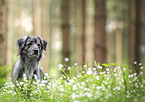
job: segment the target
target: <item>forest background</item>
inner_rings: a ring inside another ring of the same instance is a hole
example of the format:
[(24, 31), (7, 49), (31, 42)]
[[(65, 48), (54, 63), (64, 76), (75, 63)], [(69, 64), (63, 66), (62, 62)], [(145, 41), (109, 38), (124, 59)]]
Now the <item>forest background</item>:
[(56, 68), (57, 70), (59, 64), (68, 61), (69, 65), (76, 63), (80, 66), (83, 66), (84, 63), (90, 63), (95, 60), (101, 63), (114, 63), (126, 65), (132, 65), (135, 61), (145, 63), (145, 16), (145, 0), (0, 0), (0, 65), (8, 65), (9, 69), (13, 69), (15, 64), (18, 59), (18, 48), (16, 44), (17, 39), (21, 38), (28, 35), (31, 36), (39, 36), (48, 42), (47, 51), (44, 52), (45, 57), (41, 60), (41, 66), (43, 66), (43, 70), (48, 73), (56, 73)]

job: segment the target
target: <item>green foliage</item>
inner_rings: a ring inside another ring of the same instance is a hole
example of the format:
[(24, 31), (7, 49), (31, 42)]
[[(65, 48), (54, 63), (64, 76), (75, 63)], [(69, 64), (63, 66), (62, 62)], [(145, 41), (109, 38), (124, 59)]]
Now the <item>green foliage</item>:
[(8, 66), (1, 66), (0, 69), (0, 89), (2, 87), (5, 82), (6, 84), (6, 77), (9, 71), (8, 70)]
[[(90, 67), (90, 65), (89, 64), (85, 64), (82, 72), (81, 68), (77, 66), (77, 62), (71, 67), (68, 66), (69, 74), (65, 73), (64, 69), (64, 65), (60, 64), (58, 70), (59, 71), (64, 71), (64, 73), (61, 77), (54, 79), (51, 77), (54, 75), (50, 75), (46, 77), (50, 79), (42, 80), (41, 82), (38, 80), (31, 82), (29, 82), (24, 76), (24, 78), (23, 82), (17, 82), (15, 87), (11, 82), (5, 84), (5, 87), (2, 88), (0, 94), (0, 100), (1, 102), (6, 101), (17, 101), (24, 102), (22, 101), (50, 102), (136, 102), (134, 101), (140, 102), (144, 102), (145, 100), (145, 79), (143, 69), (143, 67), (140, 67), (140, 73), (138, 74), (131, 71), (128, 67), (120, 66), (114, 63), (108, 64), (103, 64), (103, 66), (102, 66), (98, 63), (95, 62), (95, 67)], [(105, 66), (106, 70), (102, 70)]]

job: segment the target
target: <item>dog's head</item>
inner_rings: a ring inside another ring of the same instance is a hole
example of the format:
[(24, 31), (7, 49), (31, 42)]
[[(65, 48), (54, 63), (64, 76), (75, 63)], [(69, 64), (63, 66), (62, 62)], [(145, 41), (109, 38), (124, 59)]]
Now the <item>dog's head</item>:
[(40, 37), (28, 36), (25, 37), (17, 40), (17, 42), (19, 49), (19, 55), (27, 57), (33, 57), (38, 59), (39, 61), (42, 55), (42, 51), (45, 50), (46, 50), (47, 42)]

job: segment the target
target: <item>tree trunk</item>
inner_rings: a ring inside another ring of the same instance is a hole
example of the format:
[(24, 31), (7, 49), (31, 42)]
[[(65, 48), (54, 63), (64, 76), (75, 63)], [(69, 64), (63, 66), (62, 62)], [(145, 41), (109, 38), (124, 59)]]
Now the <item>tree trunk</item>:
[[(7, 11), (5, 12), (7, 12), (6, 16), (7, 18), (6, 33), (7, 33), (6, 36), (6, 65), (9, 65), (9, 69), (11, 69), (13, 66), (12, 67), (13, 63), (13, 59), (12, 61), (13, 55), (13, 48), (14, 44), (13, 46), (13, 40), (14, 28), (13, 24), (14, 20), (13, 19), (14, 16), (13, 13), (14, 15), (13, 11), (13, 7), (14, 5), (13, 4), (14, 0), (7, 0), (7, 6), (6, 4), (7, 8), (6, 7)], [(7, 78), (11, 77), (12, 75), (12, 73), (8, 75)]]
[[(19, 11), (18, 15), (19, 13), (19, 18), (20, 22), (21, 22), (23, 22), (23, 18), (22, 14), (23, 16), (25, 5), (24, 7), (25, 3), (25, 0), (19, 0), (18, 4), (19, 2)], [(18, 27), (18, 33), (17, 31), (18, 35), (18, 39), (19, 38), (23, 37), (25, 34), (24, 33), (25, 31), (23, 27), (22, 28), (22, 24), (20, 23), (20, 25)], [(22, 35), (23, 35), (23, 36), (22, 36)]]
[(115, 27), (116, 33), (116, 63), (118, 64), (122, 64), (122, 30), (123, 29), (119, 28), (119, 21), (116, 21), (116, 29)]
[(131, 49), (130, 55), (131, 53), (130, 57), (131, 55), (131, 64), (134, 64), (132, 63), (136, 61), (139, 62), (141, 61), (140, 54), (140, 49), (139, 51), (140, 47), (140, 35), (141, 31), (140, 26), (141, 21), (140, 23), (141, 17), (141, 12), (140, 10), (141, 0), (131, 0), (131, 47), (130, 51)]
[(0, 0), (0, 67), (3, 63), (4, 65), (4, 52), (5, 54), (4, 50), (5, 46), (4, 48), (4, 40), (5, 42), (4, 37), (5, 39), (4, 34), (4, 0)]
[(87, 60), (86, 55), (86, 49), (87, 45), (86, 47), (87, 43), (87, 38), (86, 40), (87, 32), (87, 0), (82, 0), (82, 58), (83, 56), (82, 60), (84, 64)]
[(40, 5), (40, 0), (33, 0), (33, 31), (35, 36), (39, 36), (40, 38), (41, 34), (41, 18), (40, 14), (41, 10)]
[(76, 24), (77, 22), (76, 27), (77, 25), (76, 30), (76, 57), (77, 55), (76, 59), (79, 66), (82, 66), (82, 61), (83, 63), (82, 58), (82, 28), (81, 30), (82, 26), (82, 0), (77, 0), (76, 3), (77, 3), (76, 6), (77, 4), (76, 10), (76, 14), (77, 18), (76, 16), (77, 21)]
[(47, 50), (48, 51), (44, 52), (45, 57), (43, 61), (41, 62), (43, 62), (44, 72), (48, 72), (49, 68), (49, 57), (50, 53), (49, 55), (50, 51), (49, 47), (50, 48), (49, 42), (50, 44), (50, 40), (49, 25), (49, 0), (44, 0), (42, 1), (41, 2), (41, 12), (42, 12), (41, 16), (42, 14), (41, 19), (41, 24), (42, 34), (41, 34), (43, 39), (47, 41), (48, 43)]
[(68, 0), (62, 0), (61, 3), (61, 15), (62, 23), (61, 27), (62, 31), (62, 41), (63, 45), (62, 52), (62, 56), (63, 60), (62, 58), (63, 61), (63, 63), (65, 58), (69, 58), (70, 60), (70, 25), (69, 20), (70, 22), (69, 17), (69, 5), (70, 1)]
[(104, 63), (106, 62), (107, 49), (106, 48), (106, 35), (105, 31), (106, 19), (106, 0), (95, 0), (95, 42), (94, 46), (95, 45), (94, 49), (95, 49), (94, 53), (95, 55), (95, 59), (97, 62)]

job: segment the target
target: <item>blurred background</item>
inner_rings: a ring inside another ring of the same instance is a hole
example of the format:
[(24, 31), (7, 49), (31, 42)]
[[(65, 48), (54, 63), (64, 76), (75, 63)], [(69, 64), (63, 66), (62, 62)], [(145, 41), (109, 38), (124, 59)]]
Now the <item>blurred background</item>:
[(60, 63), (68, 62), (72, 66), (75, 62), (81, 67), (85, 62), (89, 63), (95, 60), (101, 63), (111, 63), (124, 64), (126, 65), (131, 64), (135, 61), (144, 63), (145, 61), (145, 0), (0, 0), (0, 65), (9, 65), (9, 69), (13, 69), (15, 64), (18, 59), (18, 48), (16, 44), (17, 39), (22, 38), (27, 35), (32, 36), (39, 36), (48, 42), (47, 51), (44, 52), (45, 57), (42, 58), (41, 65), (44, 71), (50, 73), (54, 73), (58, 67)]

